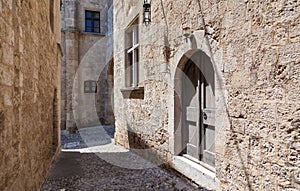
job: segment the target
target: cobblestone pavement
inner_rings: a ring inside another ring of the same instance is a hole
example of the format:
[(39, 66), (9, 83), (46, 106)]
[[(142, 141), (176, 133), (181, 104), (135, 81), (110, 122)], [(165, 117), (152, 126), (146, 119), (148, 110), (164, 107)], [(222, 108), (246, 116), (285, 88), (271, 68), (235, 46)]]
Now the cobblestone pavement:
[(206, 191), (206, 189), (197, 187), (184, 179), (177, 176), (169, 171), (151, 163), (129, 151), (119, 146), (114, 145), (112, 137), (113, 133), (111, 128), (97, 127), (82, 130), (79, 134), (69, 135), (62, 136), (62, 152), (53, 164), (47, 177), (40, 191), (75, 191), (80, 190), (84, 191), (105, 190), (191, 190), (201, 190)]

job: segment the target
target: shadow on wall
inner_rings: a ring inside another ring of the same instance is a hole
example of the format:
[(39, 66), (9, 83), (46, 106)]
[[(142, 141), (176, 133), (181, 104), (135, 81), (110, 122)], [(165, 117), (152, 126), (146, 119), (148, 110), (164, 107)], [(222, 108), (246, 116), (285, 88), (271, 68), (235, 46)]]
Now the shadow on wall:
[[(161, 152), (156, 149), (150, 142), (153, 140), (157, 143), (158, 143), (157, 147), (158, 147), (167, 141), (168, 137), (167, 136), (165, 137), (161, 136), (161, 135), (160, 131), (157, 131), (150, 135), (144, 135), (139, 133), (135, 133), (135, 131), (127, 125), (127, 130), (129, 146), (130, 151), (131, 151), (147, 160), (156, 165), (161, 165), (165, 163), (167, 161), (166, 156), (162, 156)], [(151, 137), (153, 138), (148, 138)]]
[(100, 121), (101, 125), (114, 125), (115, 121), (115, 118), (113, 110), (113, 96), (114, 78), (113, 79), (114, 72), (114, 64), (113, 59), (112, 59), (99, 76), (97, 83), (98, 89), (96, 95), (95, 93), (96, 99), (95, 98), (96, 101), (95, 106), (99, 121)]
[(0, 133), (4, 130), (4, 126), (5, 116), (3, 111), (1, 109), (0, 112)]
[(54, 91), (53, 106), (53, 132), (52, 139), (53, 153), (56, 153), (58, 145), (59, 145), (59, 137), (58, 139), (59, 131), (59, 110), (57, 90), (55, 87)]

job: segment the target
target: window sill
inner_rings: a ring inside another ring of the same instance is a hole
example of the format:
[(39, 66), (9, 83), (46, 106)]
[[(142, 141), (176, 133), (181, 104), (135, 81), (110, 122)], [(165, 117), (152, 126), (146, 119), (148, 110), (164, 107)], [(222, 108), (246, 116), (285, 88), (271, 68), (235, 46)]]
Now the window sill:
[(123, 96), (123, 98), (128, 99), (144, 99), (144, 87), (127, 87), (129, 88), (120, 89), (121, 92)]
[(101, 33), (88, 32), (82, 31), (81, 34), (86, 35), (91, 35), (100, 36), (102, 37), (107, 36), (105, 34)]

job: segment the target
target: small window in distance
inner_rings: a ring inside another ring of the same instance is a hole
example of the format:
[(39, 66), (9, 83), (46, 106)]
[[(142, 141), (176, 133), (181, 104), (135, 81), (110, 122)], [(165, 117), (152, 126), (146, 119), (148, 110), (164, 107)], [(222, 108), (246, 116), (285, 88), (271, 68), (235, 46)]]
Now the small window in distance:
[(94, 11), (90, 11), (86, 10), (85, 13), (85, 32), (100, 33), (100, 12)]
[(126, 31), (126, 55), (125, 68), (126, 68), (125, 72), (126, 80), (125, 78), (126, 86), (127, 87), (135, 87), (138, 85), (139, 81), (138, 77), (139, 67), (139, 36), (138, 19), (135, 19)]
[(97, 91), (97, 85), (96, 81), (88, 80), (89, 81), (85, 81), (84, 84), (84, 93), (96, 93)]

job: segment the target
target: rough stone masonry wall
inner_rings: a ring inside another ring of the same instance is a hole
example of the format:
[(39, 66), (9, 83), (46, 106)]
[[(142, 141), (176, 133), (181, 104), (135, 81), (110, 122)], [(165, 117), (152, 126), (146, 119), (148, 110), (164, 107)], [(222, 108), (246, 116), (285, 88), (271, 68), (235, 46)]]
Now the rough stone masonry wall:
[[(119, 39), (114, 43), (115, 51), (115, 99), (116, 131), (116, 142), (131, 147), (155, 148), (159, 155), (163, 155), (166, 159), (171, 152), (168, 140), (168, 125), (171, 121), (168, 111), (172, 111), (172, 106), (168, 100), (173, 98), (165, 95), (173, 95), (173, 90), (164, 87), (163, 79), (172, 80), (169, 70), (177, 66), (174, 56), (179, 53), (179, 47), (184, 46), (185, 41), (182, 36), (182, 28), (189, 25), (193, 31), (205, 30), (205, 37), (211, 48), (213, 59), (219, 72), (224, 90), (222, 96), (226, 102), (225, 114), (230, 122), (230, 127), (224, 126), (217, 139), (224, 139), (224, 145), (221, 152), (216, 155), (216, 174), (221, 183), (221, 190), (297, 190), (300, 186), (299, 170), (300, 154), (300, 102), (299, 98), (300, 44), (300, 4), (299, 0), (283, 0), (277, 1), (269, 0), (259, 1), (249, 0), (245, 1), (225, 0), (184, 0), (174, 1), (170, 0), (162, 1), (156, 0), (152, 1), (152, 23), (147, 27), (142, 26), (140, 34), (142, 69), (146, 79), (139, 85), (145, 88), (144, 99), (124, 99), (120, 89), (124, 88), (124, 54), (124, 30), (138, 13), (142, 19), (142, 3), (132, 0), (127, 2), (119, 1), (114, 3), (114, 17), (115, 37)], [(133, 138), (126, 130), (130, 128), (135, 132)]]
[(60, 42), (60, 21), (59, 8), (60, 4), (59, 0), (55, 0), (51, 1), (47, 0), (29, 0), (25, 1), (15, 0), (1, 0), (0, 5), (0, 117), (0, 190), (8, 191), (15, 190), (38, 190), (43, 182), (54, 155), (59, 144), (59, 107), (60, 93), (59, 76), (61, 53), (58, 43)]
[(221, 182), (223, 190), (297, 190), (300, 186), (299, 171), (300, 153), (300, 126), (299, 122), (300, 116), (299, 82), (300, 78), (300, 38), (299, 28), (300, 24), (300, 1), (291, 0), (282, 1), (216, 1), (209, 3), (205, 1), (199, 1), (209, 37), (216, 40), (219, 47), (222, 51), (223, 67), (222, 71), (226, 90), (227, 109), (231, 127), (224, 132), (226, 139), (224, 156), (220, 156), (218, 176)]
[[(114, 111), (116, 118), (116, 142), (130, 148), (142, 149), (140, 153), (149, 156), (157, 155), (161, 158), (167, 159), (169, 153), (168, 124), (168, 98), (169, 88), (163, 79), (160, 65), (164, 58), (162, 52), (164, 45), (164, 41), (160, 41), (163, 36), (164, 26), (144, 28), (140, 26), (140, 42), (139, 82), (139, 86), (144, 88), (141, 96), (137, 96), (138, 99), (132, 99), (122, 94), (121, 89), (126, 89), (125, 84), (125, 40), (124, 38), (125, 30), (136, 17), (139, 13), (139, 24), (142, 24), (142, 1), (115, 1), (114, 4), (114, 76)], [(144, 34), (157, 35), (157, 42), (153, 42), (153, 37)], [(153, 60), (148, 62), (148, 58)], [(126, 90), (122, 93), (126, 94)], [(142, 151), (146, 148), (145, 152)]]

